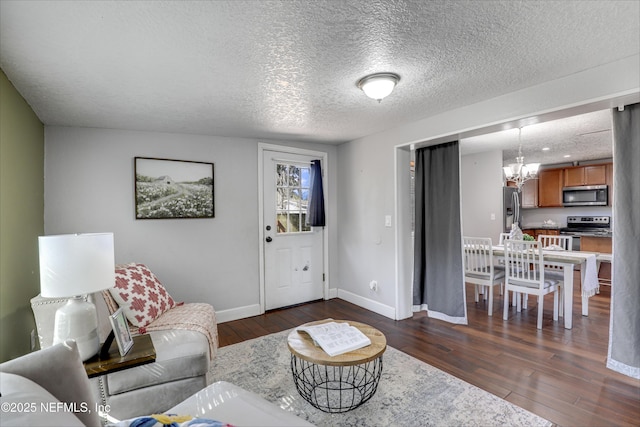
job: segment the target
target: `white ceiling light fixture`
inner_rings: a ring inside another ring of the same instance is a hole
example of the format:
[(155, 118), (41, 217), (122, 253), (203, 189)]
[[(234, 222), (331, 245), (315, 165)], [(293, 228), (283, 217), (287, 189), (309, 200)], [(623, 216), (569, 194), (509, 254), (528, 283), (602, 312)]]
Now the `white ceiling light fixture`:
[(536, 178), (540, 163), (532, 163), (525, 165), (524, 162), (524, 158), (522, 154), (522, 149), (521, 134), (522, 128), (519, 128), (519, 148), (515, 163), (503, 168), (506, 179), (510, 181), (514, 181), (519, 191), (521, 191), (523, 185), (527, 180)]
[(390, 94), (400, 80), (400, 76), (394, 73), (376, 73), (364, 77), (358, 81), (357, 86), (369, 97), (379, 102)]

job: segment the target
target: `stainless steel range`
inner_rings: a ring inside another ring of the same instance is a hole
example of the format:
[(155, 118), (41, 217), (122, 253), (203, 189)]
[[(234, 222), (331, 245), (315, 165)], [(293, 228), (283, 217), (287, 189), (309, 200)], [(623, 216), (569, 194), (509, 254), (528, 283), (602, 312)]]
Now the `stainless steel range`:
[(560, 234), (573, 236), (572, 249), (575, 250), (580, 250), (580, 236), (603, 236), (611, 235), (611, 230), (610, 225), (611, 217), (607, 216), (569, 216), (567, 219), (567, 227), (560, 229)]

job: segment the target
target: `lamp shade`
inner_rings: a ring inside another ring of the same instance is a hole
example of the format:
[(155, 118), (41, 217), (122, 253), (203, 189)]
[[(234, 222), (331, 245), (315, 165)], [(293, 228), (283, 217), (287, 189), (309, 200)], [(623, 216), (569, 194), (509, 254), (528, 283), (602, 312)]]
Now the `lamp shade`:
[(514, 164), (510, 164), (509, 167), (511, 170), (511, 176), (516, 176), (521, 174), (523, 165), (522, 163), (512, 163)]
[(83, 234), (39, 236), (40, 273), (41, 295), (48, 298), (61, 297), (69, 297), (93, 293), (115, 286), (115, 269), (113, 233), (89, 233)]
[(540, 163), (532, 163), (525, 165), (527, 166), (527, 170), (530, 175), (533, 176), (537, 175), (540, 165)]

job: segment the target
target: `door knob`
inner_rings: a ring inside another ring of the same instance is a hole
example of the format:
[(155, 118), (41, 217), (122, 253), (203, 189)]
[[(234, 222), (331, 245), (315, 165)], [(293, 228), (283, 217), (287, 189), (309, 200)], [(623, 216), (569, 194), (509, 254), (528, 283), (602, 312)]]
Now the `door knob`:
[(272, 240), (273, 239), (269, 236), (267, 237), (265, 238), (267, 239), (265, 239), (267, 243), (271, 242)]

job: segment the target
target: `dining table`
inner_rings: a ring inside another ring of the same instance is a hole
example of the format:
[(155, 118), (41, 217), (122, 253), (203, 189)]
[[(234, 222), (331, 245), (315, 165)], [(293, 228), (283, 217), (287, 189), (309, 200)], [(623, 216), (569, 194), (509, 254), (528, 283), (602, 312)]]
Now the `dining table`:
[[(598, 273), (596, 265), (597, 252), (557, 250), (543, 249), (542, 251), (545, 265), (561, 266), (563, 273), (563, 277), (564, 325), (565, 329), (572, 329), (573, 302), (574, 280), (574, 270), (575, 266), (581, 266), (581, 283), (582, 289), (581, 296), (582, 316), (588, 316), (588, 299), (598, 292), (599, 287), (598, 278)], [(506, 253), (502, 244), (492, 246), (494, 256), (504, 258)]]

